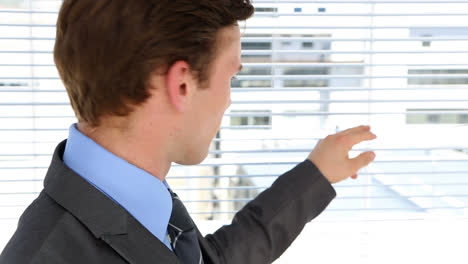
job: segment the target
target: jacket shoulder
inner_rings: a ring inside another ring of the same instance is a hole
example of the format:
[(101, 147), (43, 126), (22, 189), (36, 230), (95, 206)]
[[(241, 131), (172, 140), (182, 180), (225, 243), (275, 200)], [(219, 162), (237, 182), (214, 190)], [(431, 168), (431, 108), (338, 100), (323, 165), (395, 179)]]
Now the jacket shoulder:
[(32, 259), (54, 228), (56, 224), (65, 212), (65, 211), (56, 204), (43, 192), (41, 192), (38, 198), (33, 201), (31, 205), (25, 210), (19, 220), (17, 228), (14, 234), (4, 249), (0, 257), (0, 264), (19, 263), (31, 263)]
[(17, 229), (0, 256), (0, 264), (39, 264), (46, 263), (50, 264), (59, 263), (125, 263), (104, 241), (95, 238), (91, 232), (77, 219), (64, 208), (58, 204), (43, 191), (39, 196), (25, 211), (19, 220)]

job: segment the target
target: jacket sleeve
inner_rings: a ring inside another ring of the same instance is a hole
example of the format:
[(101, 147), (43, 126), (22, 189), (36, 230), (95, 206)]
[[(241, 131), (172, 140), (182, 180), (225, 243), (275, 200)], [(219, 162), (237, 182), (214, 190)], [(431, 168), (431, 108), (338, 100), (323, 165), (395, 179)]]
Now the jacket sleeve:
[(312, 162), (306, 160), (281, 176), (267, 189), (260, 194), (235, 215), (231, 224), (222, 227), (214, 233), (206, 236), (202, 243), (202, 247), (208, 260), (204, 263), (215, 263), (232, 264), (236, 263), (251, 264), (271, 263), (281, 255), (290, 245), (299, 234), (307, 223), (320, 214), (328, 205), (337, 194), (329, 182)]

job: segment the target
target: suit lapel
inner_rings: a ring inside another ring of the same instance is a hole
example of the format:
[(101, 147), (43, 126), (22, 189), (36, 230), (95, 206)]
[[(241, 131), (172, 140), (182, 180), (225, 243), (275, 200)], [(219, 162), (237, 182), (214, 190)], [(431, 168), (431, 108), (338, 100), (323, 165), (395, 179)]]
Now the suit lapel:
[(149, 264), (162, 263), (174, 264), (179, 263), (175, 255), (162, 243), (132, 217), (128, 222), (128, 233), (121, 235), (117, 234), (109, 235), (106, 234), (102, 235), (102, 239), (106, 242), (116, 251), (130, 263), (140, 264), (147, 263)]
[[(130, 263), (134, 264), (157, 263), (178, 263), (176, 256), (159, 239), (155, 237), (121, 206), (112, 200), (70, 169), (64, 164), (62, 159), (66, 141), (62, 141), (57, 147), (55, 152), (44, 182), (44, 188), (45, 192), (86, 226), (97, 239), (101, 239), (107, 243), (119, 254)], [(110, 174), (109, 179), (113, 179)]]

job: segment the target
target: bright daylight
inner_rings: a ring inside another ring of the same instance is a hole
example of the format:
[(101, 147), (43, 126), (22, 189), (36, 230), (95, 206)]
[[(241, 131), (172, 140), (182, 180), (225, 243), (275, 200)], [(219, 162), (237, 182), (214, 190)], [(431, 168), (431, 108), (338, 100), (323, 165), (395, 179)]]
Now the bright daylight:
[[(307, 224), (294, 242), (274, 263), (346, 263), (353, 264), (392, 263), (457, 264), (468, 263), (467, 239), (468, 235), (468, 1), (408, 0), (333, 0), (327, 1), (255, 0), (255, 14), (245, 21), (240, 21), (242, 69), (231, 82), (231, 106), (226, 110), (219, 130), (210, 145), (208, 156), (201, 164), (189, 166), (173, 164), (166, 179), (172, 190), (177, 193), (202, 234), (208, 234), (231, 222), (236, 212), (269, 187), (281, 175), (306, 159), (319, 140), (329, 135), (360, 125), (369, 125), (378, 139), (363, 142), (353, 147), (349, 156), (354, 157), (365, 151), (374, 151), (376, 155), (374, 162), (360, 170), (356, 179), (349, 178), (333, 185), (337, 196), (321, 214)], [(0, 0), (0, 253), (17, 230), (19, 217), (39, 195), (56, 145), (68, 137), (70, 125), (77, 122), (63, 83), (59, 77), (53, 58), (57, 19), (62, 1), (42, 0)]]

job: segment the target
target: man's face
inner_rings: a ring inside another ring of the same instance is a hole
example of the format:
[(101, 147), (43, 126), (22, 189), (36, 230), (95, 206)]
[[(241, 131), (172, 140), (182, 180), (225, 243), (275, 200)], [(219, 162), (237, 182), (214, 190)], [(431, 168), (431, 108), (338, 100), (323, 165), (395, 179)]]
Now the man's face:
[(217, 53), (212, 65), (208, 80), (205, 85), (209, 87), (197, 87), (196, 91), (193, 96), (187, 112), (187, 117), (185, 120), (185, 136), (186, 150), (183, 164), (198, 164), (207, 156), (210, 143), (219, 129), (224, 113), (231, 103), (230, 91), (231, 79), (241, 70), (241, 53), (240, 32), (238, 26), (231, 26), (221, 30), (218, 34)]

